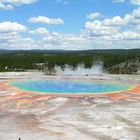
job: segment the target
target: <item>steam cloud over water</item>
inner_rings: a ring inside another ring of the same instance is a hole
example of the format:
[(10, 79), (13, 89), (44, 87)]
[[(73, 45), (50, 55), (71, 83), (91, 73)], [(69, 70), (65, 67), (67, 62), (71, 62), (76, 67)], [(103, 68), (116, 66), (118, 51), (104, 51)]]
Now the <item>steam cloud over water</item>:
[(55, 70), (56, 74), (61, 75), (101, 75), (105, 73), (103, 66), (103, 62), (99, 61), (96, 61), (91, 68), (85, 68), (84, 64), (79, 64), (75, 70), (71, 69), (73, 68), (68, 65), (67, 64), (63, 70), (60, 66), (59, 68), (59, 66), (55, 67)]

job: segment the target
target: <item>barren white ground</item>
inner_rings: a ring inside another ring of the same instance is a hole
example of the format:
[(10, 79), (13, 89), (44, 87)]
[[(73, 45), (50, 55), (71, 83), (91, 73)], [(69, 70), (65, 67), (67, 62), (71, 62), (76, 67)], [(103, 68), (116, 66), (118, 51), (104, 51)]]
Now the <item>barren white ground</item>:
[[(9, 101), (4, 105), (0, 104), (0, 140), (18, 140), (20, 136), (22, 140), (140, 140), (140, 100), (134, 101), (133, 102), (127, 101), (123, 101), (115, 102), (107, 98), (90, 98), (86, 97), (80, 98), (75, 98), (57, 97), (45, 101), (41, 101), (30, 105), (26, 105), (20, 109), (13, 108), (15, 101)], [(96, 76), (83, 77), (98, 80), (114, 81), (114, 80), (122, 82), (140, 83), (140, 75), (102, 75)], [(49, 77), (42, 74), (38, 72), (33, 72), (29, 73), (0, 73), (0, 82), (3, 82), (13, 78), (26, 79), (45, 79)], [(60, 77), (67, 78), (64, 76), (58, 76)]]

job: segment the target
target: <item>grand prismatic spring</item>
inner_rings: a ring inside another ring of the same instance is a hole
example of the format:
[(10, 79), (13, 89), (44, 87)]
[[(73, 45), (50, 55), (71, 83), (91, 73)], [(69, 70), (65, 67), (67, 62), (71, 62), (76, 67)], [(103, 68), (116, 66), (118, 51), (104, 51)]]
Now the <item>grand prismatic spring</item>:
[(70, 80), (62, 80), (64, 79), (57, 80), (53, 80), (47, 79), (49, 80), (39, 80), (35, 81), (13, 82), (8, 85), (16, 87), (22, 90), (24, 90), (36, 92), (40, 92), (54, 94), (71, 94), (75, 95), (82, 94), (88, 95), (89, 94), (99, 94), (111, 92), (117, 92), (123, 90), (127, 90), (132, 87), (130, 85), (111, 83), (113, 84), (105, 83), (99, 83), (91, 81), (84, 81), (78, 80), (74, 81)]
[(3, 73), (1, 77), (0, 84), (0, 139), (12, 140), (20, 138), (24, 140), (72, 140), (80, 140), (78, 139), (87, 140), (112, 140), (116, 139), (127, 140), (136, 140), (140, 137), (139, 130), (140, 130), (139, 123), (140, 125), (139, 115), (140, 115), (138, 110), (140, 106), (139, 102), (140, 98), (140, 85), (139, 76), (110, 75), (88, 76), (48, 76), (41, 73), (32, 72), (30, 73)]

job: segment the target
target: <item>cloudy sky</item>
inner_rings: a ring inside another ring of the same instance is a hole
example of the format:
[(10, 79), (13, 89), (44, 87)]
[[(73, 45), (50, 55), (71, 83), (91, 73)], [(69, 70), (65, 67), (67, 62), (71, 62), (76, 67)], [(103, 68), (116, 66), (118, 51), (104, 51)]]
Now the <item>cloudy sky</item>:
[(124, 49), (131, 48), (140, 48), (140, 0), (0, 0), (0, 49), (50, 49), (80, 50), (91, 49), (115, 49), (120, 48)]

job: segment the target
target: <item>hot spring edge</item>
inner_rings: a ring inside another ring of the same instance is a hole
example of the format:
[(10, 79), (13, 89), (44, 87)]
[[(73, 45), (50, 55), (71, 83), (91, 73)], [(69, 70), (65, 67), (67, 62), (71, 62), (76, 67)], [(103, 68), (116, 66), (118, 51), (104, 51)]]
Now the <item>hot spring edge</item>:
[(82, 81), (76, 80), (78, 81), (70, 80), (52, 80), (48, 79), (50, 80), (40, 80), (22, 81), (12, 82), (8, 84), (11, 86), (13, 86), (21, 90), (37, 92), (53, 94), (88, 94), (98, 94), (103, 93), (118, 92), (123, 90), (127, 90), (132, 86), (128, 85), (124, 84), (124, 85), (116, 83), (115, 84), (105, 83), (101, 83), (90, 81)]

